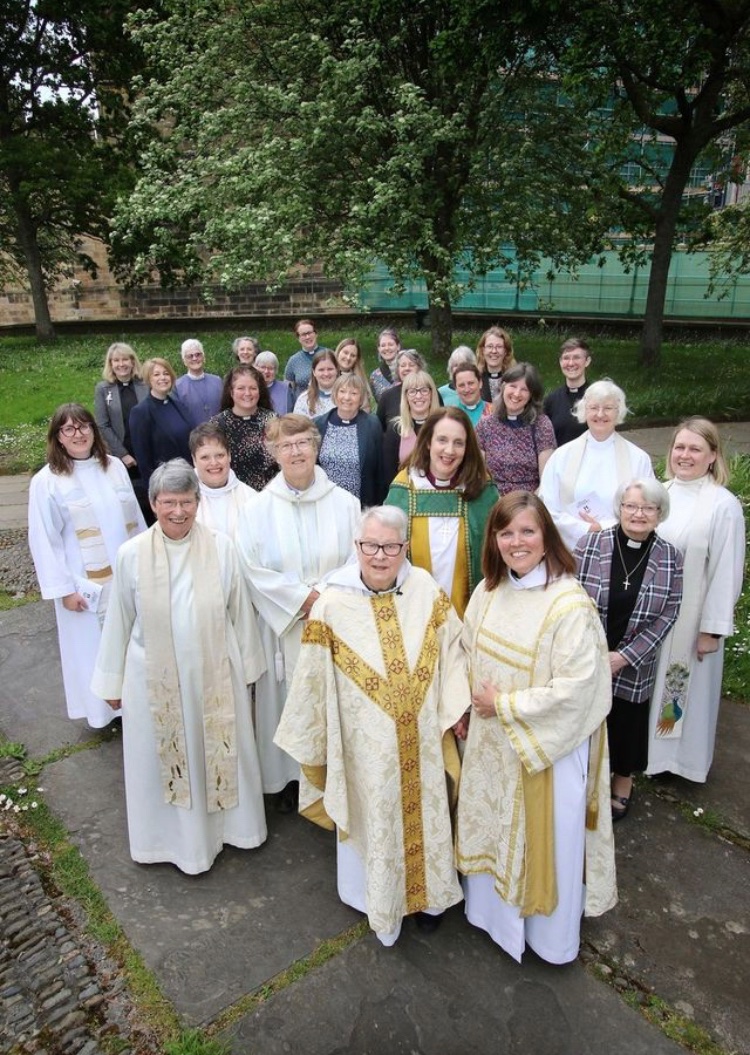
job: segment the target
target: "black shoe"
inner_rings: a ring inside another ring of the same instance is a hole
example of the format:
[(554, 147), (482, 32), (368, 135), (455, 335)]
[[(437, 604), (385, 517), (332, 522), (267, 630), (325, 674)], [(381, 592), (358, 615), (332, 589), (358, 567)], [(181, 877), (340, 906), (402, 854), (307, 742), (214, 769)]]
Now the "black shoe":
[(290, 781), (283, 790), (276, 795), (275, 806), (275, 812), (282, 814), (290, 814), (297, 811), (299, 803), (299, 781)]
[[(633, 795), (632, 791), (630, 797), (611, 796), (612, 806), (612, 819), (613, 823), (623, 820), (628, 814), (632, 801)], [(620, 804), (615, 806), (615, 803)]]
[(418, 930), (425, 934), (430, 934), (435, 932), (440, 926), (443, 920), (443, 913), (435, 915), (424, 912), (416, 912), (415, 919)]

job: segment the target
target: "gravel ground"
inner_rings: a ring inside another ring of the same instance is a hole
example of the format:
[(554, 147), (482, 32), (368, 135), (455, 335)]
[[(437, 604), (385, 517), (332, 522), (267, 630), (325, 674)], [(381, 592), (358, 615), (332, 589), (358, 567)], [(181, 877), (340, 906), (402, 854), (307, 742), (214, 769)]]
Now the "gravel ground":
[(27, 541), (26, 529), (0, 529), (0, 588), (14, 596), (37, 592), (39, 588)]

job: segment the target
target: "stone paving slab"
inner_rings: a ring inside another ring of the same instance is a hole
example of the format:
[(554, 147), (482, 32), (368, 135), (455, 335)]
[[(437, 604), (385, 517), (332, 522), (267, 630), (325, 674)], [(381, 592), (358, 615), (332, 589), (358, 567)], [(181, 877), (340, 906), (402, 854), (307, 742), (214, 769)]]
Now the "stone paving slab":
[(97, 748), (48, 765), (42, 774), (46, 795), (90, 867), (91, 874), (128, 937), (158, 978), (162, 990), (190, 1026), (211, 1021), (219, 1012), (311, 952), (322, 941), (340, 934), (362, 918), (340, 902), (336, 892), (333, 836), (296, 815), (278, 816), (268, 802), (269, 839), (258, 850), (223, 849), (209, 873), (189, 877), (170, 864), (140, 865), (129, 859), (121, 742), (113, 739)]
[(687, 822), (674, 806), (650, 789), (639, 787), (628, 819), (616, 826), (619, 903), (615, 910), (586, 924), (587, 939), (604, 957), (616, 959), (623, 969), (706, 1030), (728, 1051), (740, 1053), (750, 1052), (750, 916), (747, 909), (750, 890), (750, 859), (746, 851), (697, 825)]
[(624, 1004), (612, 989), (588, 975), (579, 963), (554, 968), (528, 953), (520, 966), (499, 950), (488, 937), (465, 923), (460, 906), (448, 912), (438, 933), (423, 937), (408, 920), (396, 945), (388, 950), (369, 935), (223, 1033), (234, 1055), (483, 1055), (675, 1055), (682, 1050)]
[(750, 744), (747, 739), (750, 728), (750, 706), (725, 698), (721, 703), (714, 759), (706, 784), (698, 784), (671, 774), (664, 774), (654, 780), (658, 792), (706, 811), (712, 810), (738, 835), (750, 841)]
[(0, 733), (8, 740), (24, 743), (31, 757), (39, 757), (62, 745), (82, 743), (98, 738), (97, 732), (89, 728), (85, 721), (72, 722), (67, 716), (60, 663), (55, 616), (52, 603), (39, 601), (0, 613)]

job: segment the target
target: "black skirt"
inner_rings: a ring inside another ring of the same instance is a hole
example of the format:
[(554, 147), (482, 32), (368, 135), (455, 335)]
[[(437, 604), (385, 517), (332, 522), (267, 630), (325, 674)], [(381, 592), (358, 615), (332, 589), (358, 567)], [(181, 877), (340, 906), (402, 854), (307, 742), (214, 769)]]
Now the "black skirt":
[(612, 703), (612, 708), (607, 719), (611, 771), (623, 777), (646, 770), (648, 755), (649, 700), (637, 703), (614, 696)]

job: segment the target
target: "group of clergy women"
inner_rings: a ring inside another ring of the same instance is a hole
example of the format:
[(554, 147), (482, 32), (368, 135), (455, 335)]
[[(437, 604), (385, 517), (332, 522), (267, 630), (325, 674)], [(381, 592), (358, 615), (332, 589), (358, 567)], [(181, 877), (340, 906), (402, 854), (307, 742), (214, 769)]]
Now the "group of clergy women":
[[(654, 479), (649, 457), (614, 431), (627, 412), (624, 393), (608, 379), (590, 385), (575, 412), (588, 431), (553, 453), (540, 410), (541, 386), (533, 366), (503, 363), (513, 352), (507, 334), (494, 328), (484, 335), (482, 379), (496, 407), (475, 426), (460, 405), (441, 406), (430, 376), (416, 368), (403, 374), (396, 433), (399, 469), (386, 492), (379, 422), (368, 411), (370, 393), (356, 345), (331, 386), (331, 408), (323, 415), (273, 412), (265, 373), (240, 358), (225, 380), (220, 413), (191, 431), (168, 399), (175, 377), (166, 361), (150, 360), (145, 385), (136, 384), (139, 363), (128, 346), (112, 345), (95, 404), (111, 435), (78, 403), (58, 407), (49, 425), (47, 463), (30, 488), (29, 539), (43, 596), (55, 601), (68, 714), (100, 728), (121, 713), (131, 854), (136, 862), (170, 861), (189, 874), (207, 870), (224, 844), (250, 848), (266, 839), (263, 794), (274, 794), (282, 813), (294, 808), (301, 763), (306, 764), (304, 708), (284, 718), (280, 746), (273, 739), (305, 666), (307, 635), (330, 596), (326, 590), (356, 552), (368, 605), (390, 590), (400, 597), (402, 564), (423, 569), (449, 599), (462, 627), (467, 681), (443, 721), (464, 748), (455, 845), (468, 918), (519, 960), (527, 943), (549, 962), (564, 963), (577, 955), (581, 913), (602, 913), (616, 901), (612, 825), (630, 810), (634, 773), (670, 771), (703, 782), (711, 763), (721, 685), (723, 647), (743, 578), (744, 522), (739, 502), (726, 488), (727, 472), (716, 428), (703, 418), (690, 418), (675, 430), (668, 456), (666, 488)], [(400, 349), (393, 331), (383, 331), (371, 390), (387, 391)], [(148, 484), (148, 506), (156, 524), (148, 531), (130, 482), (135, 464)], [(419, 912), (439, 913), (457, 898), (430, 897), (429, 868)], [(356, 903), (372, 917), (365, 852)], [(361, 506), (377, 506), (385, 493), (385, 512), (362, 522)], [(312, 779), (324, 804), (328, 793), (324, 768)], [(382, 662), (388, 666), (395, 637), (382, 634)], [(522, 451), (517, 478), (509, 474), (510, 449)], [(144, 447), (139, 419), (150, 422), (151, 447)], [(237, 465), (258, 473), (244, 482)]]

